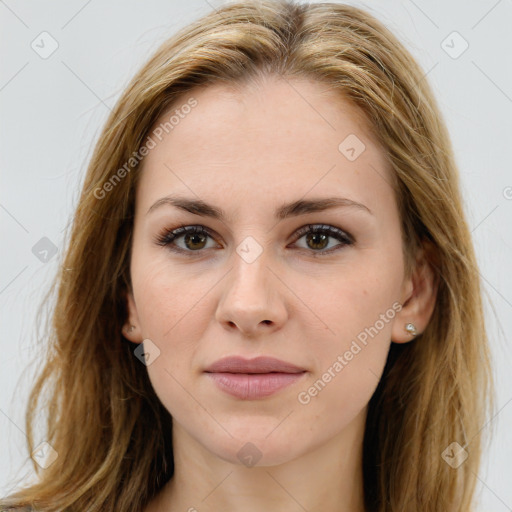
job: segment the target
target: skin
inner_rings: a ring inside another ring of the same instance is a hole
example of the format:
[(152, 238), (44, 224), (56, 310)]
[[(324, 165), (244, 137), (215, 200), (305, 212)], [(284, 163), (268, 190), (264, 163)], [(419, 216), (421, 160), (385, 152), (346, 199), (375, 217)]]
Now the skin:
[[(391, 170), (358, 110), (324, 85), (309, 80), (268, 78), (236, 89), (225, 85), (212, 85), (189, 92), (199, 103), (147, 156), (137, 190), (131, 265), (132, 291), (127, 297), (129, 314), (126, 326), (136, 326), (126, 337), (137, 343), (149, 338), (161, 352), (146, 368), (155, 392), (173, 418), (175, 475), (145, 511), (184, 510), (307, 511), (363, 512), (362, 445), (368, 403), (380, 379), (391, 343), (407, 343), (415, 338), (403, 329), (411, 321), (421, 333), (429, 322), (435, 303), (434, 275), (420, 252), (416, 269), (410, 277), (405, 277), (398, 209), (391, 186)], [(203, 372), (208, 365), (229, 354), (250, 358), (268, 354), (308, 370), (301, 380), (262, 400), (240, 400), (220, 391)], [(297, 395), (312, 386), (351, 346), (357, 335), (391, 310), (395, 313), (355, 356), (306, 404), (300, 403)], [(274, 209), (298, 199), (318, 199), (332, 196), (345, 197), (369, 207), (371, 214), (361, 208), (341, 207), (279, 220), (274, 217)], [(225, 210), (227, 217), (222, 221), (187, 212), (168, 204), (146, 212), (156, 201), (169, 194), (202, 200)], [(174, 242), (187, 253), (179, 254), (154, 242), (157, 235), (183, 225), (201, 225), (210, 229), (214, 236), (185, 243), (184, 235)], [(306, 224), (327, 224), (345, 231), (355, 238), (354, 245), (345, 245), (333, 236), (323, 245), (294, 233)], [(367, 148), (352, 162), (337, 147), (350, 134), (355, 134)], [(235, 249), (251, 236), (263, 250), (257, 259), (248, 264)], [(250, 441), (261, 457), (253, 467), (244, 464), (237, 454)], [(394, 302), (403, 306), (399, 313), (392, 309)], [(315, 257), (318, 252), (340, 249)]]

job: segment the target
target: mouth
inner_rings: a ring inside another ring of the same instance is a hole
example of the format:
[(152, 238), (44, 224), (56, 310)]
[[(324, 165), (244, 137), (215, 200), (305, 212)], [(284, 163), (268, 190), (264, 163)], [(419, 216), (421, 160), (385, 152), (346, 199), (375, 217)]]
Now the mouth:
[(291, 363), (267, 356), (262, 356), (252, 359), (248, 359), (238, 356), (231, 356), (220, 359), (207, 368), (205, 371), (213, 373), (233, 373), (256, 374), (270, 373), (275, 372), (292, 374), (306, 371), (305, 369)]
[(205, 374), (216, 384), (219, 389), (228, 394), (239, 399), (248, 400), (262, 399), (271, 395), (303, 378), (307, 371), (299, 366), (277, 359), (264, 356), (249, 360), (235, 356), (219, 360), (205, 370)]

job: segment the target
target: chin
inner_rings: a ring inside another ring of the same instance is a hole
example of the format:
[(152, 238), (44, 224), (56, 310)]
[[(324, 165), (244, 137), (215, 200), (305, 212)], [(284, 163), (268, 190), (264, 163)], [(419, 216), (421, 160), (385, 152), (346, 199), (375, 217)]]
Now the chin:
[(238, 430), (228, 429), (234, 438), (226, 436), (217, 443), (211, 439), (204, 443), (205, 447), (216, 456), (229, 463), (247, 467), (255, 467), (276, 466), (287, 462), (299, 456), (301, 450), (296, 437), (283, 430), (279, 435), (275, 429), (276, 421), (256, 427), (247, 426)]

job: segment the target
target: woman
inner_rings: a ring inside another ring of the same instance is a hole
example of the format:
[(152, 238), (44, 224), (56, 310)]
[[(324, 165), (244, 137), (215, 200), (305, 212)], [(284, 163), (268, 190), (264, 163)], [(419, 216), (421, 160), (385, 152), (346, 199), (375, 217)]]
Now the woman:
[[(471, 511), (482, 446), (487, 403), (492, 405), (492, 382), (476, 261), (460, 195), (457, 170), (445, 125), (421, 69), (401, 44), (380, 22), (358, 8), (330, 3), (311, 5), (267, 1), (232, 4), (207, 15), (164, 43), (133, 80), (116, 105), (97, 144), (82, 191), (65, 260), (54, 286), (58, 291), (47, 361), (32, 392), (27, 414), (29, 448), (40, 480), (0, 502), (3, 508), (29, 506), (41, 511), (287, 510), (360, 511)], [(44, 446), (35, 443), (32, 425), (39, 405), (49, 413)]]

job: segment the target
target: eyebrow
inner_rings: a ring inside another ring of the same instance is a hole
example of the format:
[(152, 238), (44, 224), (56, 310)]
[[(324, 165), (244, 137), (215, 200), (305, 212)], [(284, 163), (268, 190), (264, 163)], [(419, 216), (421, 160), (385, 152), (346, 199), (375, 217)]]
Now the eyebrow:
[[(275, 213), (276, 218), (280, 220), (300, 215), (318, 212), (340, 207), (350, 207), (373, 215), (370, 209), (365, 205), (347, 198), (337, 197), (329, 197), (320, 199), (306, 200), (302, 199), (280, 206)], [(164, 205), (171, 205), (180, 209), (196, 215), (213, 218), (222, 221), (227, 218), (225, 211), (221, 208), (209, 204), (199, 199), (191, 199), (183, 197), (170, 195), (159, 199), (149, 208), (146, 215)]]

